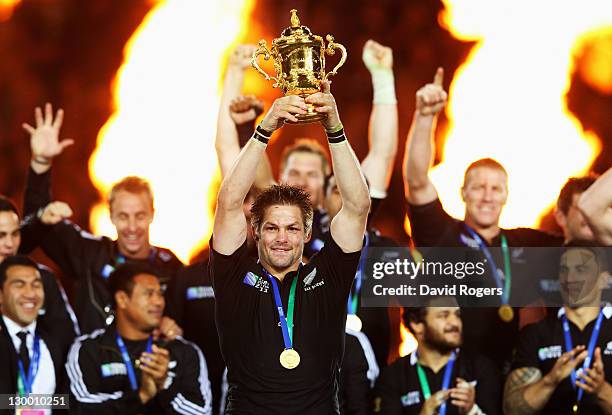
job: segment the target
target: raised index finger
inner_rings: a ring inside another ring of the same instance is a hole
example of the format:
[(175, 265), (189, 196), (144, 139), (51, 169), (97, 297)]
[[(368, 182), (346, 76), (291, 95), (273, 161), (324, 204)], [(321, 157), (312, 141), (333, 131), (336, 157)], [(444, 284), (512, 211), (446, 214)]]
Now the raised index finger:
[(443, 85), (444, 71), (442, 67), (438, 67), (436, 73), (434, 77), (434, 81), (433, 83), (434, 85), (442, 87)]

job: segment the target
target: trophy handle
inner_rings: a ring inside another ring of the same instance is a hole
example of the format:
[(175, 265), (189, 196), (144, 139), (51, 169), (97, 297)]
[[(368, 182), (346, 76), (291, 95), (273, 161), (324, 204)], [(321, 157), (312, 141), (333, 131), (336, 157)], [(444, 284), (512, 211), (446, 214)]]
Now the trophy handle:
[(275, 81), (272, 87), (276, 87), (279, 85), (279, 81), (277, 77), (272, 76), (267, 73), (259, 66), (257, 62), (258, 56), (263, 55), (265, 61), (269, 60), (271, 56), (271, 52), (267, 48), (265, 40), (260, 40), (258, 48), (253, 54), (251, 61), (252, 66), (261, 74), (262, 74), (267, 81), (271, 79)]
[(335, 49), (340, 49), (342, 56), (338, 64), (334, 68), (331, 72), (329, 72), (324, 76), (323, 80), (327, 80), (329, 76), (336, 75), (338, 70), (346, 61), (347, 57), (347, 53), (346, 49), (343, 45), (334, 42), (334, 37), (328, 34), (325, 39), (329, 42), (325, 51), (328, 55), (333, 56), (335, 53)]

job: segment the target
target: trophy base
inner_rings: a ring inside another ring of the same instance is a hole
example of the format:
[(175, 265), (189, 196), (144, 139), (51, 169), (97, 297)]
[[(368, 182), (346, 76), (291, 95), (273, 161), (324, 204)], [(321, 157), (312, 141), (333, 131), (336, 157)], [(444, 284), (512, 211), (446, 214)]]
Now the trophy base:
[(315, 112), (313, 104), (307, 104), (307, 114), (293, 114), (298, 120), (297, 122), (287, 121), (285, 123), (292, 124), (306, 124), (318, 122), (326, 118), (326, 114)]

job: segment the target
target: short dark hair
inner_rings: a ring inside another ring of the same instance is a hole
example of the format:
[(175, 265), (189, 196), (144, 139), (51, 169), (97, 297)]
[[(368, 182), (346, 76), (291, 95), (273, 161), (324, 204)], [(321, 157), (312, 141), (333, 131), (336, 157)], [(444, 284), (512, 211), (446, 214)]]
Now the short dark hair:
[(404, 326), (410, 330), (410, 326), (409, 323), (423, 323), (427, 314), (429, 308), (452, 306), (458, 306), (456, 298), (452, 296), (429, 296), (423, 299), (423, 306), (417, 307), (403, 307), (402, 318)]
[(24, 266), (33, 268), (40, 273), (40, 269), (37, 263), (27, 257), (23, 255), (15, 255), (11, 256), (7, 256), (0, 264), (0, 290), (2, 289), (7, 276), (8, 271), (11, 267), (16, 266)]
[(313, 208), (308, 193), (297, 187), (281, 184), (271, 186), (259, 194), (256, 198), (251, 208), (251, 224), (256, 230), (260, 230), (264, 215), (267, 208), (274, 205), (283, 205), (296, 206), (301, 210), (304, 229), (307, 235), (312, 228), (313, 214)]
[(584, 177), (572, 177), (568, 179), (561, 189), (561, 190), (557, 199), (557, 209), (565, 215), (567, 215), (572, 204), (573, 195), (586, 191), (596, 180), (597, 176), (592, 174)]
[(139, 275), (145, 274), (154, 276), (158, 278), (160, 277), (159, 272), (152, 266), (147, 263), (129, 261), (118, 266), (110, 275), (107, 282), (107, 287), (111, 296), (113, 307), (115, 304), (114, 297), (117, 292), (122, 291), (126, 292), (130, 297), (131, 295), (135, 284), (134, 282), (134, 278)]
[(594, 255), (599, 266), (601, 272), (610, 271), (610, 252), (611, 248), (609, 247), (597, 246), (596, 242), (584, 239), (573, 239), (564, 244), (559, 255), (559, 259), (567, 252), (573, 249), (579, 248), (584, 249), (590, 251)]
[(291, 145), (284, 148), (281, 158), (281, 164), (280, 168), (281, 174), (285, 170), (288, 159), (293, 154), (298, 152), (314, 154), (320, 157), (322, 164), (322, 173), (324, 177), (330, 174), (330, 162), (325, 148), (317, 140), (306, 138), (299, 138)]
[(424, 322), (427, 311), (427, 307), (403, 307), (402, 319), (404, 326), (410, 330), (410, 323), (420, 323)]
[(0, 195), (0, 212), (14, 212), (19, 218), (19, 213), (14, 203), (9, 199), (4, 196)]
[(508, 175), (506, 170), (501, 163), (491, 158), (482, 158), (471, 163), (467, 168), (464, 174), (464, 186), (466, 185), (468, 174), (473, 170), (477, 168), (483, 167), (492, 169), (496, 169), (502, 171), (507, 177)]

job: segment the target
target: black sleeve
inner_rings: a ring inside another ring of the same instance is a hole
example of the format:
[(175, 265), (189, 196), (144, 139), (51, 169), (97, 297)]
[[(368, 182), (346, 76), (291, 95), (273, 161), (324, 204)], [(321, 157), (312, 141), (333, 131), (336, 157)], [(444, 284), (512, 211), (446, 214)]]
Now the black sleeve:
[(524, 367), (532, 367), (539, 368), (539, 363), (537, 354), (538, 350), (538, 323), (528, 325), (521, 330), (518, 337), (518, 341), (515, 354), (512, 365), (512, 370)]
[(248, 258), (247, 240), (230, 255), (224, 255), (215, 251), (213, 238), (210, 239), (210, 257), (208, 267), (216, 299), (219, 298), (226, 292), (231, 293), (233, 288), (237, 287), (244, 275), (241, 274), (241, 270)]
[(29, 167), (23, 205), (23, 220), (21, 226), (21, 243), (19, 248), (19, 252), (26, 255), (30, 253), (40, 245), (42, 239), (48, 231), (48, 227), (44, 226), (37, 217), (39, 209), (46, 207), (51, 201), (51, 175), (50, 171), (40, 175), (36, 173)]
[(476, 388), (476, 403), (485, 414), (490, 415), (502, 415), (502, 379), (497, 369), (492, 361), (484, 357), (478, 357), (475, 366), (477, 383)]
[(101, 387), (100, 359), (97, 345), (89, 340), (82, 341), (78, 338), (73, 345), (69, 354), (66, 368), (70, 382), (71, 400), (71, 414), (95, 415), (120, 414), (135, 414), (142, 413), (144, 408), (138, 395), (138, 391), (117, 391), (110, 393), (102, 392)]
[(369, 366), (363, 350), (358, 339), (352, 335), (346, 334), (345, 352), (341, 370), (342, 387), (341, 392), (342, 399), (343, 415), (366, 415), (370, 413), (371, 409), (371, 399), (372, 395), (368, 375)]
[(49, 229), (41, 242), (41, 247), (45, 254), (67, 275), (77, 279), (81, 278), (89, 272), (90, 262), (99, 255), (104, 250), (109, 248), (105, 242), (105, 237), (97, 237), (83, 230), (79, 226), (69, 221), (65, 220), (51, 226), (45, 226)]
[(401, 392), (399, 388), (400, 382), (399, 378), (400, 374), (401, 366), (396, 364), (386, 367), (382, 372), (375, 385), (373, 413), (387, 415), (401, 415), (403, 411), (403, 408), (401, 404)]
[(195, 413), (203, 415), (210, 415), (212, 408), (212, 397), (206, 362), (200, 349), (194, 344), (185, 342), (175, 349), (175, 355), (170, 357), (176, 359), (175, 375), (167, 388), (160, 391), (156, 398), (166, 414), (176, 414)]
[(56, 340), (61, 343), (62, 351), (66, 352), (74, 339), (78, 334), (78, 326), (76, 326), (76, 320), (73, 320), (74, 314), (69, 304), (65, 293), (60, 283), (56, 278), (54, 274), (46, 269), (42, 269), (41, 273), (45, 295), (44, 306), (45, 314), (38, 317), (38, 321), (48, 332), (53, 333)]
[(26, 187), (24, 195), (24, 209), (23, 216), (25, 217), (37, 213), (38, 209), (46, 207), (52, 201), (51, 192), (51, 170), (47, 171), (46, 173), (40, 174), (35, 173), (30, 166), (28, 173)]
[(326, 280), (326, 284), (330, 284), (334, 287), (334, 291), (346, 302), (358, 267), (361, 251), (357, 251), (350, 253), (344, 253), (334, 240), (329, 232), (322, 250), (312, 258), (313, 262), (315, 257), (323, 264), (327, 271), (325, 276)]
[(408, 204), (407, 211), (411, 227), (411, 235), (416, 245), (425, 247), (430, 246), (435, 246), (447, 229), (456, 223), (456, 219), (452, 218), (443, 208), (439, 199), (424, 205), (414, 205)]

